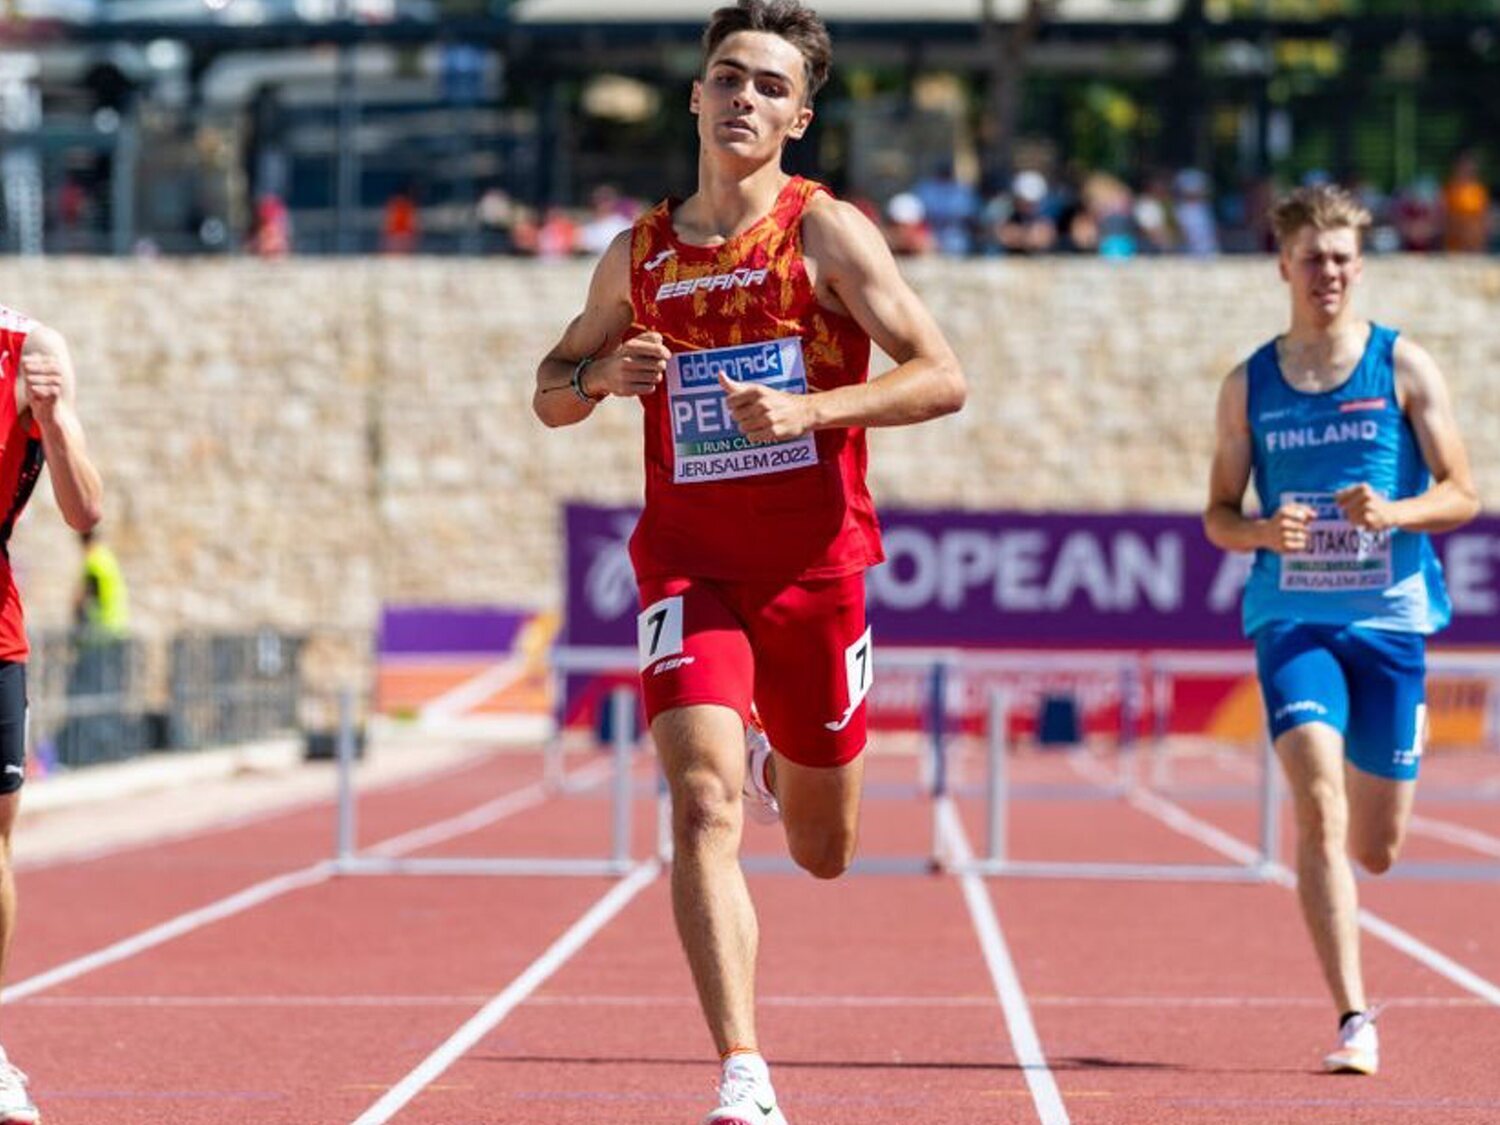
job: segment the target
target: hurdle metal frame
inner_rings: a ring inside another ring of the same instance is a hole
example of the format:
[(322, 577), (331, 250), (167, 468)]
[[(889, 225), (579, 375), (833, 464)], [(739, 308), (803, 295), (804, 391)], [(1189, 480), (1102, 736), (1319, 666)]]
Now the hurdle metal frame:
[[(1154, 702), (1151, 776), (1155, 787), (1163, 784), (1166, 772), (1162, 750), (1170, 720), (1170, 689), (1174, 677), (1184, 675), (1255, 675), (1256, 663), (1252, 652), (1203, 652), (1160, 650), (1147, 653)], [(1426, 654), (1427, 673), (1483, 681), (1487, 684), (1485, 730), (1490, 748), (1500, 751), (1500, 653), (1457, 649), (1439, 649)], [(1403, 859), (1381, 879), (1428, 880), (1500, 881), (1500, 860), (1454, 861), (1418, 861)], [(1263, 787), (1268, 776), (1279, 793), (1274, 750), (1268, 738), (1262, 741)], [(1262, 822), (1262, 850), (1268, 861), (1274, 860), (1274, 852), (1265, 849), (1267, 826)], [(1266, 813), (1267, 796), (1262, 792), (1262, 815)], [(1280, 805), (1279, 795), (1271, 804)]]
[[(642, 864), (632, 856), (635, 734), (632, 729), (635, 703), (632, 691), (618, 690), (611, 694), (612, 722), (610, 785), (611, 789), (611, 851), (607, 857), (419, 857), (380, 855), (357, 850), (357, 803), (354, 784), (355, 748), (352, 694), (346, 692), (340, 701), (340, 721), (337, 754), (336, 848), (333, 864), (337, 875), (394, 875), (625, 876)], [(593, 787), (563, 775), (564, 789), (574, 792)], [(659, 819), (658, 850), (661, 830)]]
[[(1010, 805), (1019, 793), (1011, 778), (1009, 728), (1016, 704), (1011, 691), (999, 686), (986, 694), (984, 780), (977, 788), (951, 777), (949, 739), (954, 699), (969, 676), (1064, 672), (1113, 679), (1122, 709), (1116, 776), (1087, 783), (1099, 796), (1130, 800), (1152, 789), (1141, 781), (1139, 732), (1149, 704), (1153, 760), (1169, 723), (1173, 677), (1191, 674), (1254, 674), (1251, 654), (1124, 650), (995, 652), (942, 648), (877, 650), (876, 668), (924, 671), (927, 677), (926, 732), (922, 777), (910, 795), (927, 801), (931, 814), (931, 847), (926, 855), (858, 858), (851, 870), (860, 874), (908, 874), (943, 871), (1005, 877), (1161, 881), (1263, 882), (1283, 877), (1278, 857), (1281, 802), (1279, 771), (1269, 740), (1261, 740), (1258, 783), (1259, 826), (1256, 858), (1243, 863), (1191, 864), (1018, 860), (1010, 855)], [(341, 702), (335, 870), (350, 875), (402, 875), (620, 876), (645, 862), (671, 860), (671, 809), (664, 778), (655, 770), (656, 834), (653, 857), (636, 858), (632, 836), (634, 801), (644, 788), (635, 766), (642, 739), (636, 728), (637, 690), (620, 686), (609, 693), (611, 828), (609, 855), (588, 857), (402, 857), (363, 853), (356, 848), (355, 746), (352, 696)], [(544, 782), (550, 791), (563, 796), (599, 788), (598, 770), (567, 772), (562, 739), (568, 675), (634, 673), (638, 664), (632, 648), (556, 648), (552, 655), (557, 704), (553, 734), (545, 745)], [(1430, 654), (1429, 669), (1484, 678), (1490, 683), (1491, 729), (1500, 731), (1500, 656), (1443, 652)], [(985, 848), (981, 855), (955, 856), (949, 842), (959, 799), (978, 795), (983, 799)], [(1482, 861), (1470, 864), (1400, 864), (1403, 877), (1500, 879), (1500, 863)], [(751, 872), (791, 872), (797, 869), (788, 857), (746, 856), (742, 864)]]
[[(1277, 868), (1275, 846), (1279, 831), (1274, 761), (1263, 764), (1259, 850), (1256, 861), (1245, 863), (1177, 864), (1133, 862), (1018, 860), (1010, 854), (1010, 803), (1019, 796), (1010, 774), (1010, 721), (1017, 704), (1011, 691), (1000, 686), (987, 692), (985, 732), (984, 853), (957, 863), (951, 859), (944, 865), (962, 872), (999, 877), (1149, 881), (1261, 882), (1273, 878)], [(994, 652), (955, 650), (942, 653), (902, 653), (905, 660), (942, 658), (956, 674), (1030, 674), (1054, 671), (1090, 674), (1115, 683), (1121, 710), (1116, 776), (1091, 782), (1091, 787), (1100, 797), (1127, 800), (1140, 790), (1139, 735), (1145, 700), (1141, 673), (1143, 657), (1139, 650), (1088, 650), (1073, 652)], [(1086, 749), (1068, 752), (1086, 755)]]

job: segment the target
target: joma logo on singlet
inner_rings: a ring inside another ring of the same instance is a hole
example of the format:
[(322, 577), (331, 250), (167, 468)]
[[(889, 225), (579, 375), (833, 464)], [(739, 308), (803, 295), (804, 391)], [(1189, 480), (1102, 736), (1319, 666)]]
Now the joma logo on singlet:
[(1308, 426), (1294, 429), (1272, 430), (1265, 435), (1266, 450), (1272, 452), (1364, 441), (1377, 441), (1379, 434), (1379, 424), (1372, 419), (1355, 421), (1344, 421), (1318, 426)]
[(728, 290), (734, 288), (744, 288), (763, 284), (770, 273), (767, 268), (753, 270), (741, 268), (729, 273), (717, 274), (666, 282), (659, 287), (655, 297), (658, 301), (690, 295), (701, 290), (705, 291)]

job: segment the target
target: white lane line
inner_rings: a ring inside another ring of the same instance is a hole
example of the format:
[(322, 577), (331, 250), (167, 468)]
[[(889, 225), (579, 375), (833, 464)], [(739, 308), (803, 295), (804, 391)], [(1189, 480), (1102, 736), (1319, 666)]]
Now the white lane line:
[[(328, 1009), (335, 1008), (475, 1008), (489, 1001), (488, 994), (382, 995), (74, 995), (40, 997), (28, 1002), (31, 1007), (95, 1009), (128, 1008)], [(1160, 1010), (1218, 1008), (1325, 1008), (1328, 1000), (1320, 996), (1059, 996), (1030, 994), (1027, 999), (1031, 1008), (1120, 1008)], [(926, 1009), (953, 1010), (993, 1009), (994, 995), (916, 996), (759, 996), (757, 1006), (764, 1008), (836, 1010), (855, 1009)], [(697, 1012), (698, 1000), (692, 995), (602, 995), (541, 993), (526, 1000), (532, 1007), (591, 1008), (681, 1008)], [(1489, 1005), (1475, 996), (1399, 996), (1382, 998), (1383, 1007), (1426, 1009), (1483, 1008)]]
[[(1258, 848), (1199, 818), (1174, 803), (1147, 791), (1134, 790), (1127, 794), (1128, 803), (1177, 832), (1201, 843), (1207, 847), (1243, 866), (1251, 867), (1260, 865), (1263, 858)], [(1295, 887), (1295, 880), (1290, 871), (1279, 863), (1266, 867), (1266, 874), (1272, 881)]]
[[(389, 839), (366, 850), (365, 854), (391, 858), (432, 846), (476, 831), (498, 821), (544, 803), (554, 792), (545, 782), (536, 782), (524, 788), (492, 800), (469, 811)], [(610, 761), (596, 761), (568, 775), (568, 785), (589, 785), (599, 782), (612, 771), (613, 765)]]
[(71, 1008), (370, 1008), (472, 1007), (485, 1001), (486, 995), (316, 995), (300, 996), (292, 995), (262, 996), (124, 995), (86, 996), (71, 995), (37, 998), (30, 1007)]
[(354, 1121), (351, 1125), (380, 1125), (390, 1119), (500, 1023), (537, 988), (563, 966), (660, 874), (660, 864), (649, 860), (619, 882), (501, 993), (492, 999), (430, 1055)]
[(1362, 928), (1473, 994), (1496, 1006), (1500, 1006), (1500, 987), (1393, 924), (1363, 908), (1359, 911), (1359, 920)]
[(451, 719), (468, 713), (496, 693), (520, 679), (528, 669), (525, 657), (514, 656), (477, 674), (436, 697), (420, 709), (419, 719)]
[[(281, 817), (292, 817), (331, 804), (331, 798), (325, 794), (298, 797), (266, 807), (249, 810), (217, 819), (211, 823), (175, 829), (145, 837), (96, 846), (35, 859), (18, 856), (14, 865), (16, 873), (31, 873), (114, 858), (150, 849), (251, 827)], [(420, 782), (427, 783), (451, 779), (465, 772), (476, 771), (488, 763), (483, 760), (464, 758), (420, 775)], [(407, 776), (385, 779), (360, 789), (361, 797), (387, 793), (399, 787), (409, 786), (413, 779)]]
[[(1028, 1006), (1026, 996), (1007, 946), (985, 883), (979, 876), (970, 873), (959, 876), (963, 894), (1000, 1002), (1008, 1031), (1040, 1121), (1045, 1125), (1068, 1125), (1070, 1119), (1040, 1043)], [(951, 798), (938, 798), (934, 812), (939, 819), (940, 832), (945, 848), (958, 864), (973, 862), (973, 853)]]
[[(1361, 928), (1463, 989), (1493, 1005), (1500, 1006), (1500, 987), (1371, 911), (1361, 908), (1358, 917)], [(1255, 862), (1259, 856), (1256, 849), (1242, 841), (1230, 836), (1178, 806), (1155, 795), (1135, 792), (1127, 798), (1131, 804), (1176, 831), (1198, 841), (1240, 863)], [(1296, 888), (1295, 875), (1283, 865), (1274, 863), (1266, 869), (1270, 880), (1289, 888)]]
[[(328, 880), (336, 872), (336, 864), (328, 859), (295, 871), (276, 876), (203, 907), (185, 913), (104, 948), (62, 964), (5, 988), (0, 994), (0, 1003), (13, 1003), (154, 948), (176, 938), (284, 895)], [(534, 783), (526, 788), (430, 826), (387, 840), (371, 849), (378, 854), (394, 857), (490, 824), (544, 801), (549, 791), (543, 783)], [(578, 774), (607, 771), (610, 763), (597, 763)]]
[(1409, 830), (1413, 833), (1471, 850), (1490, 857), (1500, 858), (1500, 838), (1465, 826), (1421, 815), (1413, 815), (1409, 822)]
[(128, 958), (198, 929), (256, 906), (286, 893), (326, 881), (334, 871), (332, 861), (324, 861), (307, 868), (267, 880), (199, 909), (188, 912), (95, 952), (73, 960), (8, 987), (0, 995), (0, 1002), (10, 1004)]

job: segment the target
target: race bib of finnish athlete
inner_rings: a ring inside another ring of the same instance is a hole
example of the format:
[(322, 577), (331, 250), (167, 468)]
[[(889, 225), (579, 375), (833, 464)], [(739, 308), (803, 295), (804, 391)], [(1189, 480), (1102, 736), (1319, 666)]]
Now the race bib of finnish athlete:
[(737, 381), (758, 383), (794, 394), (807, 394), (808, 387), (800, 338), (790, 338), (674, 355), (668, 362), (666, 375), (674, 448), (674, 483), (689, 483), (730, 479), (785, 471), (815, 464), (819, 458), (813, 434), (774, 443), (750, 443), (729, 415), (726, 394), (717, 380), (720, 372)]
[(1303, 552), (1281, 555), (1280, 589), (1288, 591), (1337, 592), (1355, 590), (1384, 589), (1392, 582), (1391, 534), (1389, 530), (1376, 532), (1357, 528), (1346, 520), (1331, 493), (1282, 493), (1281, 504), (1296, 503), (1313, 508), (1316, 514), (1308, 529), (1308, 546)]

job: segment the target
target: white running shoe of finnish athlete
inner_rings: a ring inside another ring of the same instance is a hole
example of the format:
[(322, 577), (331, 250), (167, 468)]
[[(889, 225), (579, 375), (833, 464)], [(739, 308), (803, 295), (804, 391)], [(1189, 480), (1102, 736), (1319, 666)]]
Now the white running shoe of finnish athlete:
[(702, 1125), (789, 1125), (779, 1107), (764, 1060), (757, 1056), (734, 1056), (725, 1062), (719, 1089), (719, 1106), (704, 1117)]
[(1376, 1009), (1371, 1009), (1347, 1018), (1339, 1029), (1337, 1047), (1324, 1057), (1324, 1069), (1330, 1073), (1348, 1073), (1373, 1076), (1379, 1069), (1379, 1048), (1378, 1035), (1375, 1025)]
[(746, 728), (746, 767), (745, 780), (742, 787), (742, 795), (747, 813), (754, 822), (765, 825), (776, 823), (780, 818), (780, 806), (767, 781), (767, 767), (773, 750), (757, 716), (753, 712)]
[(27, 1076), (9, 1061), (0, 1049), (0, 1125), (37, 1125), (41, 1120), (40, 1112), (32, 1102), (26, 1088), (28, 1081)]

